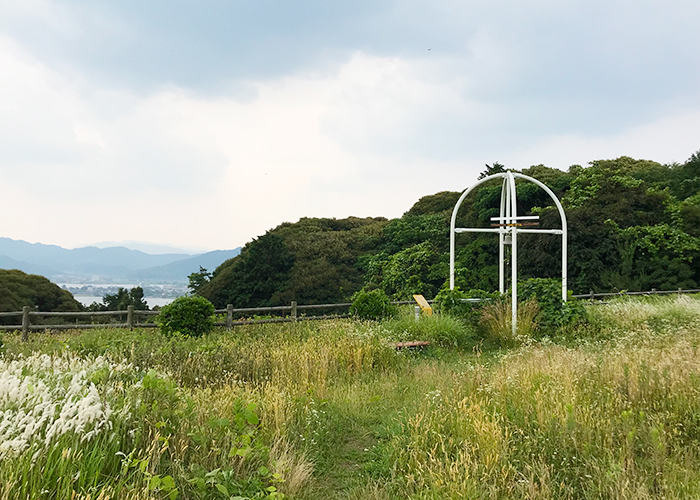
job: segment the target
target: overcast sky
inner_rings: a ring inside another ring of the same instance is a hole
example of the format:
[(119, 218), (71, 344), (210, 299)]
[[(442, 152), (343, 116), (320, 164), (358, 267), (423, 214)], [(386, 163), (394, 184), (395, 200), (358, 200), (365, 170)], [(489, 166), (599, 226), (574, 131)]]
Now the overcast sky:
[(571, 165), (624, 155), (667, 163), (684, 161), (700, 147), (700, 3), (696, 0), (503, 0), (241, 1), (114, 0), (106, 1), (0, 0), (0, 236), (71, 247), (103, 241), (135, 240), (207, 249), (231, 249), (281, 223), (302, 217), (401, 216), (419, 197), (443, 190), (461, 191), (472, 184), (486, 163), (497, 161), (517, 170), (539, 163), (565, 170)]

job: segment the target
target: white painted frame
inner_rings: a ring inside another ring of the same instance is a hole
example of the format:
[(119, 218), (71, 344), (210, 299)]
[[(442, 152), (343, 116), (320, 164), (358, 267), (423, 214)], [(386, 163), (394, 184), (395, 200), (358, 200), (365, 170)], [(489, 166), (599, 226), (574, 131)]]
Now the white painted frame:
[[(450, 289), (454, 289), (455, 233), (469, 232), (493, 232), (499, 234), (499, 293), (505, 293), (505, 245), (504, 241), (506, 234), (510, 234), (512, 239), (511, 279), (512, 283), (512, 327), (513, 335), (517, 335), (517, 233), (539, 233), (558, 234), (562, 236), (562, 300), (567, 301), (567, 221), (562, 205), (556, 196), (545, 184), (534, 178), (518, 173), (509, 171), (485, 177), (464, 191), (454, 207), (451, 219), (450, 236)], [(494, 228), (455, 228), (458, 211), (466, 196), (477, 187), (491, 180), (503, 178), (501, 194), (500, 215), (497, 219), (502, 223), (508, 225)], [(533, 217), (518, 217), (515, 181), (516, 177), (534, 183), (545, 191), (555, 203), (561, 219), (562, 229), (555, 229), (521, 228), (517, 226), (518, 220), (529, 219)]]

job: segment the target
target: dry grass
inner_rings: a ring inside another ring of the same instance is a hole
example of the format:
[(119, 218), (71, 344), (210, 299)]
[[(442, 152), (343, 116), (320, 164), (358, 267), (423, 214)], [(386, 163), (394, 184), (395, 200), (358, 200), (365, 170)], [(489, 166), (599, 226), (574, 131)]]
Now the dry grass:
[[(207, 472), (223, 482), (222, 470), (233, 471), (236, 482), (259, 477), (266, 487), (272, 483), (290, 499), (434, 499), (457, 498), (519, 499), (651, 499), (700, 498), (700, 300), (684, 297), (664, 299), (621, 301), (589, 309), (592, 322), (583, 333), (597, 328), (607, 340), (583, 343), (578, 347), (533, 342), (526, 328), (538, 312), (534, 308), (520, 307), (520, 337), (510, 337), (510, 311), (506, 303), (494, 304), (487, 322), (503, 344), (519, 346), (482, 353), (436, 350), (421, 354), (396, 353), (382, 338), (390, 332), (382, 324), (336, 321), (317, 324), (251, 327), (197, 341), (167, 342), (133, 332), (91, 332), (82, 337), (63, 338), (64, 344), (88, 357), (99, 353), (138, 366), (142, 376), (151, 367), (160, 376), (153, 398), (126, 400), (133, 412), (145, 400), (142, 417), (127, 419), (114, 432), (136, 431), (134, 458), (149, 460), (144, 470), (154, 475), (172, 475), (180, 489), (179, 498), (220, 498), (214, 486), (198, 493), (188, 481)], [(127, 475), (110, 477), (102, 470), (92, 490), (67, 485), (60, 498), (164, 499), (167, 492), (149, 490), (147, 477), (132, 466)], [(0, 499), (26, 498), (17, 493), (15, 479), (31, 468), (30, 460), (2, 463)], [(125, 398), (131, 391), (126, 380), (110, 379), (103, 393)], [(244, 458), (229, 451), (242, 448), (245, 433), (251, 433), (254, 450)], [(260, 423), (235, 425), (251, 403)], [(279, 481), (259, 474), (260, 465), (281, 476)], [(9, 338), (7, 353), (22, 352)], [(47, 337), (46, 345), (55, 350), (56, 339)], [(40, 484), (32, 496), (41, 499)], [(85, 456), (91, 448), (80, 448)]]
[[(681, 314), (685, 320), (700, 317), (698, 301), (679, 298), (669, 303), (616, 305), (608, 318), (612, 323), (637, 327), (636, 346), (627, 341), (584, 349), (571, 349), (555, 345), (523, 347), (509, 352), (490, 368), (477, 365), (460, 376), (446, 377), (418, 411), (404, 422), (403, 433), (396, 437), (392, 447), (399, 494), (420, 499), (427, 490), (442, 498), (614, 498), (697, 498), (700, 494), (700, 358), (697, 351), (700, 330), (687, 327), (659, 346), (653, 329), (643, 327), (643, 322), (663, 317), (671, 322)], [(645, 343), (643, 335), (653, 337)]]
[(503, 347), (513, 347), (529, 343), (532, 339), (537, 327), (535, 320), (539, 310), (536, 300), (531, 299), (518, 305), (517, 316), (517, 324), (516, 335), (513, 334), (512, 323), (512, 307), (510, 301), (504, 300), (498, 300), (483, 307), (480, 322), (490, 337), (498, 340)]

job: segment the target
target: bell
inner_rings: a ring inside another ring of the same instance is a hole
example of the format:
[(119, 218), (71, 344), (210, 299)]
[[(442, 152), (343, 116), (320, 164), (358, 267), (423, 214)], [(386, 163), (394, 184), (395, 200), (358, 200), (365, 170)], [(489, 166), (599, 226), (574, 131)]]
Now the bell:
[(510, 233), (507, 233), (504, 238), (503, 243), (506, 245), (512, 245), (512, 237)]

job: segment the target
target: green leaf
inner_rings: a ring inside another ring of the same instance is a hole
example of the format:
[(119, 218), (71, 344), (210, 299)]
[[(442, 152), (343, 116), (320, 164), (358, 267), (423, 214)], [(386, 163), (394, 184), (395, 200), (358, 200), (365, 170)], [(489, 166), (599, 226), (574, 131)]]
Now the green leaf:
[(207, 477), (208, 478), (217, 476), (221, 470), (221, 468), (218, 468), (206, 473), (205, 477)]
[(162, 488), (170, 490), (174, 488), (175, 486), (174, 480), (173, 480), (172, 476), (168, 475), (162, 478)]
[(150, 480), (148, 488), (151, 490), (155, 490), (159, 489), (162, 481), (161, 478), (157, 475), (153, 475)]
[(229, 496), (228, 490), (227, 489), (225, 485), (218, 483), (216, 483), (215, 486), (216, 487), (218, 491), (227, 496)]
[(248, 408), (246, 408), (245, 411), (245, 417), (249, 425), (258, 425), (259, 423), (259, 419), (256, 413)]

